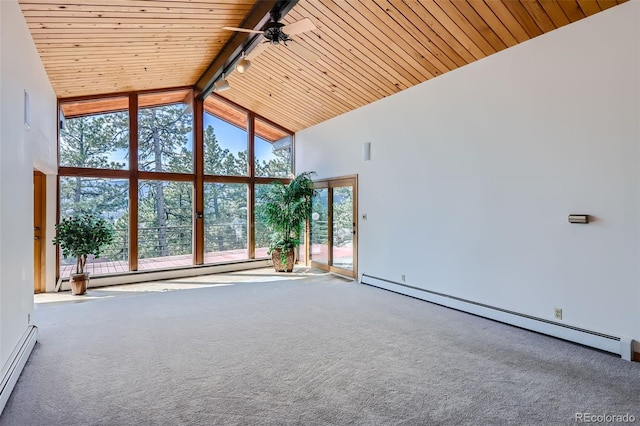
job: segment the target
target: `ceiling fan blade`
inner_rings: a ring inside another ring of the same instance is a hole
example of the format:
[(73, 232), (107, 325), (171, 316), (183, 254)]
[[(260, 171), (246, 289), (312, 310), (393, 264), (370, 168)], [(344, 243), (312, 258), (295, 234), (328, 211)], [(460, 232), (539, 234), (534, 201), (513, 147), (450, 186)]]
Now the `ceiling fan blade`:
[(232, 27), (222, 27), (222, 29), (232, 31), (244, 32), (249, 33), (263, 34), (263, 31), (254, 30), (242, 28)]
[(281, 29), (285, 34), (290, 35), (295, 35), (303, 32), (313, 30), (317, 28), (309, 18), (305, 18), (301, 20), (284, 26)]
[(288, 41), (287, 47), (294, 53), (311, 63), (318, 61), (320, 59), (320, 55), (310, 50), (306, 47), (300, 44), (295, 42), (295, 40)]
[(249, 61), (253, 60), (268, 47), (270, 43), (266, 42), (262, 42), (259, 44), (248, 53), (247, 58)]

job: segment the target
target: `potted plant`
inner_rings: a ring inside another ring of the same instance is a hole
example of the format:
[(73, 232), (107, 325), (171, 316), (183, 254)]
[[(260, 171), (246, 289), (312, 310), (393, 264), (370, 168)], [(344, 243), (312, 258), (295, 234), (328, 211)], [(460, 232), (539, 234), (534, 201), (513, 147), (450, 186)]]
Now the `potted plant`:
[(88, 255), (93, 255), (98, 258), (104, 247), (113, 241), (114, 231), (110, 223), (104, 219), (91, 214), (86, 213), (64, 218), (60, 223), (55, 226), (57, 234), (53, 242), (54, 245), (59, 245), (65, 257), (76, 257), (76, 263), (75, 273), (71, 273), (70, 284), (73, 295), (81, 295), (86, 293), (87, 283), (89, 279), (88, 274), (84, 272), (84, 269)]
[(277, 272), (292, 272), (295, 261), (295, 249), (299, 244), (303, 225), (310, 215), (312, 207), (312, 198), (315, 192), (311, 175), (315, 172), (304, 172), (299, 174), (289, 183), (285, 185), (278, 181), (274, 182), (261, 197), (262, 204), (260, 206), (264, 222), (271, 232), (271, 236), (268, 253), (272, 258), (274, 267)]

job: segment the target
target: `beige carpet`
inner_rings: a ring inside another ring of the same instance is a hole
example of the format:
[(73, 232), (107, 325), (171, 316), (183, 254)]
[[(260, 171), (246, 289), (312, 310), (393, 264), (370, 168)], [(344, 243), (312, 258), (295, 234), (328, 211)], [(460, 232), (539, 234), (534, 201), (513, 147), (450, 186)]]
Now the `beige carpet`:
[(0, 419), (0, 425), (359, 425), (513, 424), (522, 425), (575, 424), (576, 413), (607, 415), (633, 415), (640, 422), (640, 364), (623, 361), (615, 356), (322, 273), (283, 276), (264, 270), (89, 291), (88, 297), (41, 296), (34, 315), (40, 330), (39, 341)]

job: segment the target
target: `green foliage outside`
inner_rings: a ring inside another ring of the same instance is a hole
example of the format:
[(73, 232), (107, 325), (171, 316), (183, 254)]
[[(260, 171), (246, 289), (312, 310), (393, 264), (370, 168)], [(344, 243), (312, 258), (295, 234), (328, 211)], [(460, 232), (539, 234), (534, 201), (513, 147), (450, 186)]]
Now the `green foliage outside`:
[(106, 169), (124, 169), (128, 168), (128, 162), (122, 162), (112, 159), (112, 153), (118, 150), (127, 149), (129, 140), (128, 113), (124, 112), (117, 112), (107, 114), (93, 115), (65, 120), (65, 129), (61, 129), (60, 154), (60, 166)]

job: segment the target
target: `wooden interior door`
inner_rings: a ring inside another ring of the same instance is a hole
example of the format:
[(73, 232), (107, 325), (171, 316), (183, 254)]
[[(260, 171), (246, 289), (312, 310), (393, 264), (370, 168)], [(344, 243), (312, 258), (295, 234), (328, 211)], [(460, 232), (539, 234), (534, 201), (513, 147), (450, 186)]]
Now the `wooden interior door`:
[(307, 254), (311, 266), (355, 278), (357, 277), (357, 175), (316, 181), (315, 185), (317, 194), (314, 198), (312, 216), (309, 222), (309, 233), (306, 246)]
[(45, 292), (45, 244), (44, 240), (45, 234), (44, 230), (46, 225), (45, 220), (46, 192), (46, 176), (39, 171), (35, 170), (33, 174), (34, 192), (34, 212), (33, 216), (34, 220), (34, 293)]

